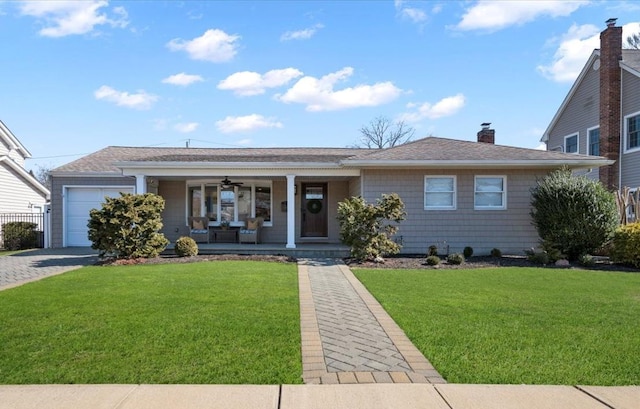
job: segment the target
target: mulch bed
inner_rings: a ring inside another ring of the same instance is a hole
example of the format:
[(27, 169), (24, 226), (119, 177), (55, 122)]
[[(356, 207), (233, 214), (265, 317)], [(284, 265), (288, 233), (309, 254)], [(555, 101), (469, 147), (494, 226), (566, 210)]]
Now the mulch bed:
[[(366, 262), (358, 262), (352, 259), (343, 259), (348, 266), (356, 268), (383, 269), (429, 269), (434, 270), (487, 268), (492, 267), (541, 267), (558, 268), (554, 265), (542, 266), (529, 261), (526, 257), (508, 255), (500, 257), (481, 256), (471, 257), (459, 265), (448, 264), (445, 257), (440, 264), (436, 266), (427, 265), (424, 256), (413, 255), (407, 256), (386, 257), (383, 262), (378, 263), (370, 261)], [(189, 257), (180, 257), (173, 255), (162, 255), (158, 257), (149, 259), (143, 258), (124, 260), (118, 260), (107, 258), (99, 261), (97, 265), (123, 265), (146, 264), (183, 263), (229, 260), (247, 260), (286, 263), (296, 262), (296, 258), (280, 255), (242, 255), (229, 254), (225, 255), (201, 255)], [(607, 259), (599, 259), (594, 266), (586, 267), (575, 264), (564, 268), (579, 268), (595, 270), (634, 272), (638, 273), (640, 270), (610, 263)]]

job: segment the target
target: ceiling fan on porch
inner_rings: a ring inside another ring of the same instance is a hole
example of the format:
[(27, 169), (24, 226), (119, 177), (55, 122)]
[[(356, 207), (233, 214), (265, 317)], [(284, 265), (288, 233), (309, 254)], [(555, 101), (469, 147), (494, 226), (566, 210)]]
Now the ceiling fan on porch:
[(233, 182), (229, 180), (227, 176), (225, 176), (225, 178), (220, 182), (220, 186), (223, 188), (228, 188), (236, 186), (240, 186), (244, 184), (241, 182)]

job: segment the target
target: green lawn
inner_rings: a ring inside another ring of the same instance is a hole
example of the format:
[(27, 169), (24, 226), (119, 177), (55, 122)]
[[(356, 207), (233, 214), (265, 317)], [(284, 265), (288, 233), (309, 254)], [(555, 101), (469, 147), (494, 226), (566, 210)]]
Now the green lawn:
[(18, 253), (25, 250), (0, 250), (0, 257), (2, 256), (6, 256)]
[(0, 292), (0, 383), (11, 384), (68, 383), (152, 383), (276, 384), (301, 382), (299, 309), (296, 264), (236, 261), (217, 261), (200, 263), (103, 267), (89, 267)]
[(501, 268), (468, 270), (354, 270), (357, 276), (379, 301), (441, 374), (451, 383), (628, 385), (640, 383), (640, 274), (533, 268)]

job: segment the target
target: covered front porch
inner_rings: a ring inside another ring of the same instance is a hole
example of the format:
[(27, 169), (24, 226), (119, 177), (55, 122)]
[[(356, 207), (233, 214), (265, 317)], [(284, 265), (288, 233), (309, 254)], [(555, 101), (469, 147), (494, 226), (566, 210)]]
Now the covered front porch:
[[(344, 258), (349, 256), (350, 252), (349, 247), (341, 244), (317, 243), (298, 243), (295, 248), (287, 248), (285, 243), (271, 243), (249, 244), (225, 243), (198, 243), (199, 254), (204, 255), (234, 254), (237, 255), (282, 255), (297, 258)], [(164, 252), (168, 253), (173, 253), (173, 243), (171, 243)]]

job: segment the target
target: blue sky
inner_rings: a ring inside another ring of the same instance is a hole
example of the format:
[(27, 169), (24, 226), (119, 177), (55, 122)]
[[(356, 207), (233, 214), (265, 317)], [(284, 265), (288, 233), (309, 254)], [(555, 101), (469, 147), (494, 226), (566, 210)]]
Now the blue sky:
[(0, 36), (3, 46), (0, 68), (0, 118), (33, 155), (26, 167), (55, 167), (110, 145), (220, 147), (351, 146), (359, 142), (361, 128), (380, 115), (416, 128), (415, 138), (431, 135), (473, 141), (482, 122), (492, 122), (498, 144), (536, 148), (541, 136), (594, 47), (599, 48), (598, 36), (608, 18), (616, 16), (626, 35), (640, 30), (640, 1), (290, 1), (41, 1), (0, 1)]

